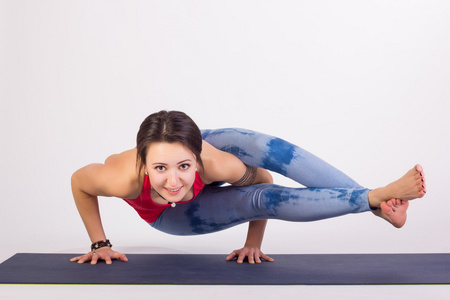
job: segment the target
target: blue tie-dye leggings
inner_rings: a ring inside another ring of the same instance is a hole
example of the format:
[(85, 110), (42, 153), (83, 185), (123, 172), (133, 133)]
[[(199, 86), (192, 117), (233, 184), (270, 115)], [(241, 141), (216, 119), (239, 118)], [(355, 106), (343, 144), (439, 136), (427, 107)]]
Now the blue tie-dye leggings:
[(166, 209), (158, 219), (149, 225), (159, 230), (173, 235), (193, 235), (210, 233), (226, 229), (245, 222), (262, 219), (276, 219), (301, 222), (319, 220), (354, 213), (369, 211), (368, 194), (369, 190), (362, 187), (349, 177), (327, 163), (299, 147), (278, 138), (248, 130), (231, 129), (202, 130), (203, 139), (219, 149), (233, 154), (242, 160), (246, 164), (263, 168), (279, 173), (296, 181), (308, 188), (290, 188), (272, 184), (260, 184), (242, 187), (220, 186), (207, 185), (194, 201)]

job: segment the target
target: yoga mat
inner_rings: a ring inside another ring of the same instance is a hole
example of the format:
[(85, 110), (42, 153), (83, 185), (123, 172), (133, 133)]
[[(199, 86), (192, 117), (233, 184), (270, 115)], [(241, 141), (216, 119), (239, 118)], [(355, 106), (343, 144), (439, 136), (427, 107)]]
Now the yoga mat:
[(291, 255), (271, 255), (276, 261), (251, 265), (247, 263), (238, 264), (234, 261), (225, 262), (226, 255), (153, 254), (128, 254), (129, 262), (113, 261), (113, 265), (107, 265), (103, 262), (94, 265), (69, 262), (70, 258), (77, 254), (40, 254), (24, 253), (15, 255), (0, 265), (0, 283), (7, 284), (133, 284), (164, 285), (168, 284), (179, 285), (385, 285), (408, 284), (450, 284), (450, 254), (313, 254)]

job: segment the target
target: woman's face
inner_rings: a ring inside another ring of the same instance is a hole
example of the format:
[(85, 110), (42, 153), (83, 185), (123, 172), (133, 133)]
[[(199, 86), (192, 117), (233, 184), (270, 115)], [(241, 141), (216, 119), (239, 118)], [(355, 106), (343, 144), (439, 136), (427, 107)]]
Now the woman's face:
[(187, 201), (192, 199), (193, 195), (191, 191), (195, 179), (195, 175), (197, 168), (197, 163), (194, 154), (186, 147), (182, 144), (177, 142), (173, 143), (157, 142), (150, 145), (147, 153), (146, 162), (146, 170), (148, 173), (151, 185), (153, 189), (169, 202)]

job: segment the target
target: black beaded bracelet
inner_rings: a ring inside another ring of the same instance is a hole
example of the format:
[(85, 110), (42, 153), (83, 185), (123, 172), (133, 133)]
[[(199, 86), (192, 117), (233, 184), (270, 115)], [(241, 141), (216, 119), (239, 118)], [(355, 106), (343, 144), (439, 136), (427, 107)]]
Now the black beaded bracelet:
[(97, 249), (108, 246), (108, 247), (112, 247), (112, 245), (108, 239), (105, 241), (98, 241), (92, 244), (91, 247), (91, 251), (97, 250)]

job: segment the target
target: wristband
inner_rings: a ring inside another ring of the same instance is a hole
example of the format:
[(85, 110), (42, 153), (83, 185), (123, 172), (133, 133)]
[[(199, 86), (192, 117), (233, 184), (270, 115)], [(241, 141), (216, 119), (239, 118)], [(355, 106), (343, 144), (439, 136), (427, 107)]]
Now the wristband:
[(96, 242), (91, 245), (91, 251), (97, 250), (97, 249), (108, 246), (108, 247), (112, 247), (112, 245), (108, 239), (105, 241), (101, 240)]

